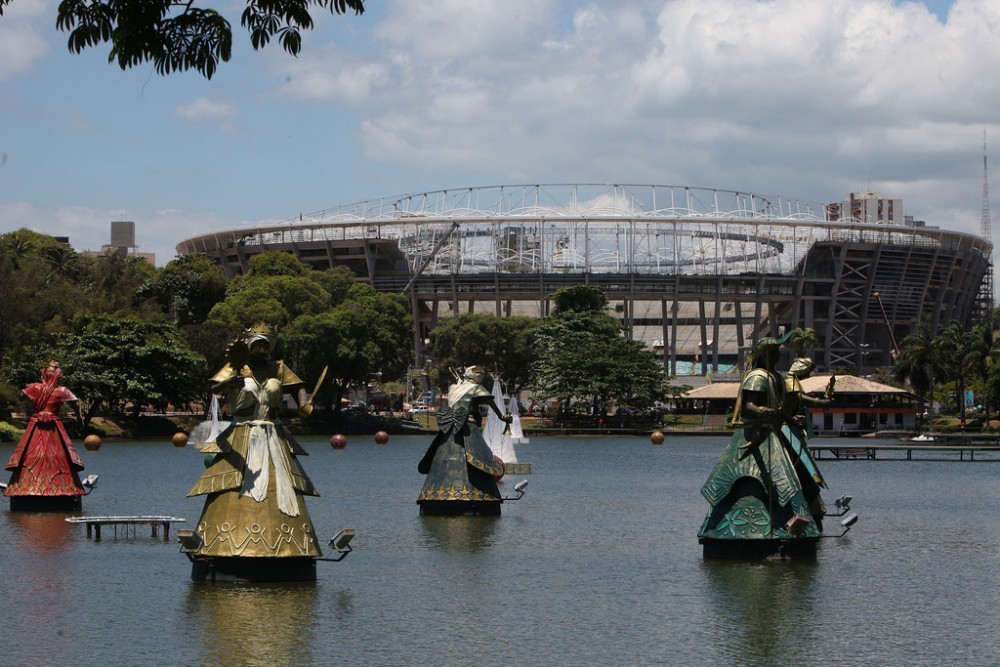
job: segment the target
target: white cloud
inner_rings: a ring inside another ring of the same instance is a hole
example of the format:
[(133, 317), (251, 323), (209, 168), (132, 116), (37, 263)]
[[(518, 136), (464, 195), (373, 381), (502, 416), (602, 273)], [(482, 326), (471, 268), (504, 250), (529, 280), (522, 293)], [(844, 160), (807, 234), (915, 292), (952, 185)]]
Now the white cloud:
[(27, 71), (50, 50), (42, 34), (47, 31), (51, 31), (51, 8), (42, 0), (18, 0), (4, 9), (4, 14), (0, 22), (0, 80)]
[(219, 128), (225, 131), (232, 131), (236, 128), (232, 121), (236, 114), (234, 107), (228, 103), (220, 102), (201, 97), (187, 104), (181, 105), (176, 108), (174, 114), (178, 117), (189, 122), (215, 122)]

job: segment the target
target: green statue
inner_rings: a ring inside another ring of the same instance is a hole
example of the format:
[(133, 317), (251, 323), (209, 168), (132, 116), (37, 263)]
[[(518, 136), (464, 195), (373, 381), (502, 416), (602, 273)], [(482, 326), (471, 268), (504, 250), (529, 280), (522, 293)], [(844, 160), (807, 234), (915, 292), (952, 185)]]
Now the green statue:
[[(732, 420), (734, 432), (722, 456), (702, 488), (702, 493), (711, 506), (699, 532), (704, 558), (762, 559), (772, 557), (806, 558), (815, 557), (817, 541), (821, 533), (821, 525), (813, 514), (799, 474), (810, 475), (809, 468), (801, 463), (803, 457), (792, 447), (785, 429), (792, 422), (798, 430), (799, 409), (787, 402), (786, 380), (775, 369), (781, 347), (786, 338), (765, 338), (758, 341), (750, 360), (751, 367), (742, 380)], [(799, 441), (800, 450), (808, 452), (803, 441)], [(809, 485), (817, 486), (810, 476)], [(788, 410), (794, 411), (795, 416), (789, 417)], [(818, 488), (812, 501), (818, 500)]]

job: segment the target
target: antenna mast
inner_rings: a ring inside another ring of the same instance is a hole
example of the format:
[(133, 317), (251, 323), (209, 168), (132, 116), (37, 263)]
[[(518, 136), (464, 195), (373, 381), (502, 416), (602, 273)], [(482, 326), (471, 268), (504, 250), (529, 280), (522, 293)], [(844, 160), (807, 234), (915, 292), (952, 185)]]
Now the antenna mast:
[(988, 259), (988, 268), (983, 284), (980, 289), (980, 299), (982, 308), (987, 319), (991, 316), (994, 305), (994, 287), (992, 241), (992, 225), (989, 207), (989, 191), (986, 134), (986, 130), (984, 127), (983, 136), (983, 193), (981, 219), (981, 236), (990, 243), (990, 255)]

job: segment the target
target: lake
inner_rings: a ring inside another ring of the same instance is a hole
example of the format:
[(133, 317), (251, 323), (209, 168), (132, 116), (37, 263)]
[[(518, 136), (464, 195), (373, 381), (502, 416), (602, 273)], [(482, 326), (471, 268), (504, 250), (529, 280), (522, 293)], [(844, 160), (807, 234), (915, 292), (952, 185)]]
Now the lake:
[[(829, 484), (826, 504), (849, 492), (860, 521), (844, 538), (822, 540), (816, 562), (731, 563), (703, 561), (696, 535), (708, 507), (699, 490), (726, 443), (723, 437), (671, 437), (660, 447), (641, 437), (589, 438), (535, 437), (517, 450), (521, 460), (533, 463), (533, 474), (505, 479), (501, 490), (510, 495), (516, 480), (530, 480), (524, 499), (504, 504), (502, 518), (420, 517), (415, 501), (424, 479), (415, 471), (430, 436), (393, 436), (387, 445), (376, 445), (370, 436), (351, 436), (346, 450), (332, 450), (327, 438), (304, 438), (303, 465), (323, 496), (306, 499), (322, 545), (342, 527), (355, 527), (354, 552), (340, 563), (320, 562), (317, 583), (291, 585), (196, 584), (173, 536), (179, 527), (193, 528), (205, 499), (185, 497), (203, 469), (203, 456), (191, 447), (175, 449), (170, 442), (107, 442), (95, 453), (78, 446), (88, 470), (101, 476), (96, 491), (83, 499), (83, 515), (166, 514), (187, 519), (173, 526), (168, 543), (142, 526), (134, 537), (117, 537), (106, 527), (100, 542), (87, 538), (85, 526), (66, 523), (63, 515), (13, 513), (0, 504), (0, 594), (5, 603), (2, 655), (10, 665), (888, 665), (1000, 665), (995, 617), (1000, 600), (1000, 466), (995, 462), (851, 460), (818, 462)], [(0, 450), (5, 461), (14, 446), (7, 442)]]

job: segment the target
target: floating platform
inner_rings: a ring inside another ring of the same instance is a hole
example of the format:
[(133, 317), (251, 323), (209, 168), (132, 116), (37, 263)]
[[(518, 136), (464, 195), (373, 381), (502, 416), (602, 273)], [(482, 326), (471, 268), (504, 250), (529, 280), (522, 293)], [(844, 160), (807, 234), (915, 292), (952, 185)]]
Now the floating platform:
[(810, 444), (809, 449), (815, 460), (849, 460), (854, 459), (875, 460), (881, 458), (885, 460), (927, 460), (994, 461), (1000, 459), (1000, 444), (979, 438), (971, 438), (964, 440), (955, 439), (942, 441), (936, 439), (931, 442), (877, 443), (847, 446), (838, 446), (834, 444)]
[(82, 508), (82, 495), (56, 495), (48, 496), (26, 495), (9, 496), (10, 511), (29, 512), (79, 512)]
[(162, 526), (163, 540), (167, 541), (169, 537), (169, 530), (172, 523), (183, 522), (187, 519), (177, 517), (161, 515), (133, 515), (129, 516), (107, 516), (69, 517), (64, 520), (69, 523), (80, 524), (86, 524), (88, 538), (93, 536), (95, 541), (101, 541), (101, 526), (112, 526), (114, 530), (114, 536), (117, 540), (120, 530), (123, 537), (135, 537), (138, 525), (149, 525), (151, 530), (151, 537), (156, 537)]
[(699, 538), (699, 543), (703, 545), (703, 559), (711, 559), (751, 561), (776, 560), (816, 560), (818, 537), (808, 538), (780, 539), (733, 539)]
[(420, 514), (427, 516), (501, 516), (501, 501), (441, 500), (419, 500)]
[(504, 469), (505, 475), (522, 474), (531, 474), (532, 470), (532, 464), (529, 462), (516, 462), (514, 463), (504, 463)]
[(192, 581), (199, 582), (261, 583), (291, 582), (311, 582), (316, 580), (316, 558), (308, 557), (208, 557), (188, 554), (192, 562)]

